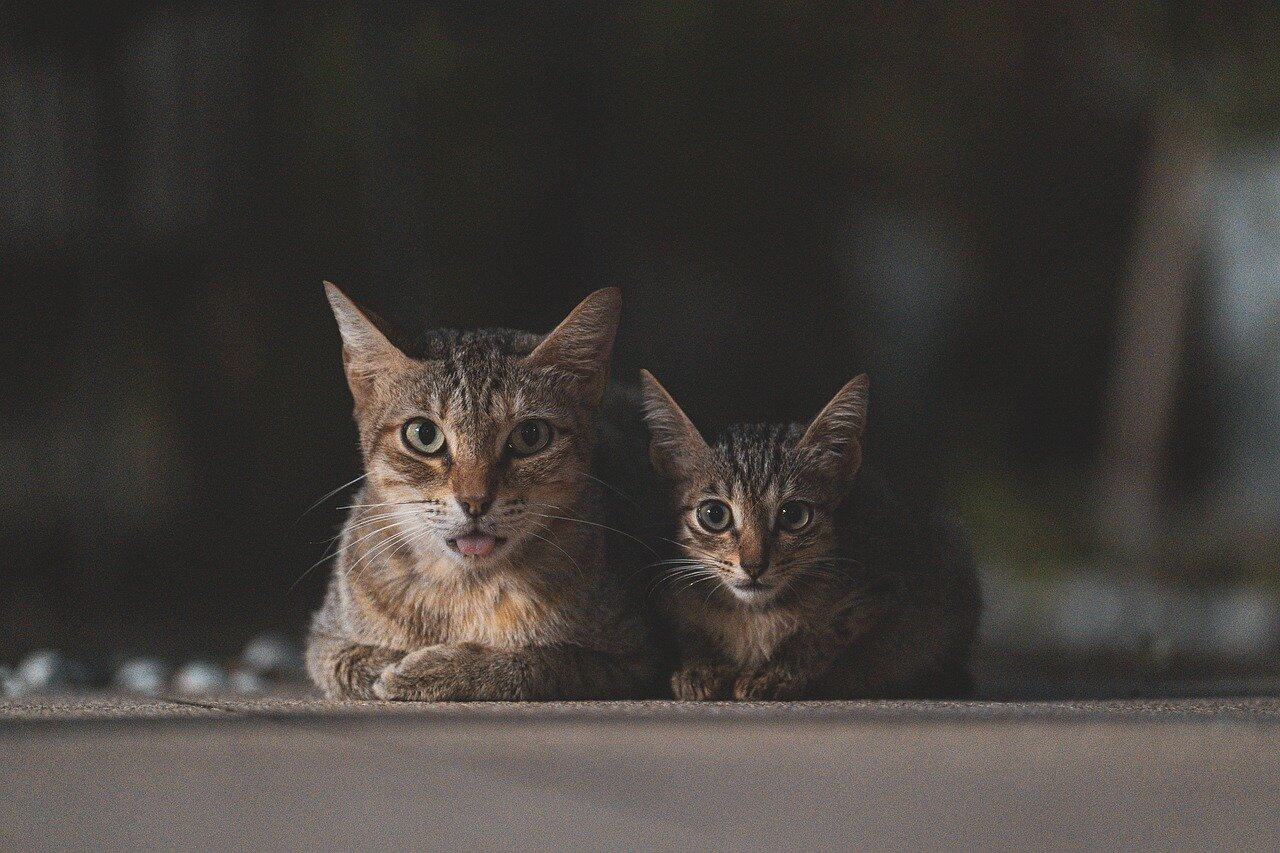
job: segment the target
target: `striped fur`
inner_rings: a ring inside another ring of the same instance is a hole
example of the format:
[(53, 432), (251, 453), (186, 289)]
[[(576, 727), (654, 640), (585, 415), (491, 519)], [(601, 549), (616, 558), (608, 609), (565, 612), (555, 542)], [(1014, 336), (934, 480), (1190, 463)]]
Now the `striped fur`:
[[(866, 377), (852, 380), (809, 425), (738, 424), (707, 443), (659, 383), (645, 372), (642, 379), (654, 466), (670, 480), (680, 558), (665, 585), (664, 604), (680, 641), (682, 662), (670, 681), (675, 695), (683, 699), (765, 699), (959, 696), (968, 690), (970, 649), (980, 613), (979, 593), (969, 551), (957, 532), (928, 507), (912, 504), (860, 466), (867, 397)], [(733, 525), (720, 533), (708, 530), (698, 521), (698, 507), (708, 500), (722, 501), (732, 511)], [(784, 530), (780, 509), (793, 501), (811, 508), (812, 519), (799, 530)], [(746, 587), (753, 572), (760, 588)]]
[[(618, 564), (603, 534), (603, 499), (589, 473), (596, 442), (596, 420), (617, 322), (619, 298), (616, 289), (592, 293), (555, 331), (544, 337), (514, 330), (436, 331), (397, 347), (375, 321), (331, 286), (329, 294), (344, 339), (344, 363), (353, 394), (366, 477), (344, 528), (327, 598), (312, 622), (307, 663), (314, 682), (330, 697), (401, 700), (507, 700), (622, 697), (644, 692), (655, 674), (643, 621), (624, 607), (617, 580), (635, 567)], [(445, 432), (445, 447), (434, 456), (407, 445), (403, 426), (414, 418), (429, 418)], [(541, 451), (523, 457), (510, 449), (513, 429), (532, 418), (551, 426), (551, 442)], [(459, 536), (495, 536), (492, 553), (464, 555), (456, 546)], [(465, 497), (480, 494), (489, 507), (475, 520), (465, 512)]]

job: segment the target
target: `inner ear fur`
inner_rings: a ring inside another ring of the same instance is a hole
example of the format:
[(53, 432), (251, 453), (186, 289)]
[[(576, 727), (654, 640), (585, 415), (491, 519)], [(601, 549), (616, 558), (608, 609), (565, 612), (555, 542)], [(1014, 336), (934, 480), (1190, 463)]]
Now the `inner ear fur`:
[(831, 464), (839, 476), (850, 477), (859, 469), (862, 456), (862, 438), (866, 425), (869, 397), (869, 377), (861, 373), (842, 387), (810, 424), (796, 446), (798, 450), (808, 450), (819, 454)]
[(711, 451), (703, 436), (663, 386), (646, 370), (641, 369), (640, 376), (643, 404), (643, 417), (650, 434), (650, 456), (655, 469), (670, 480), (684, 480), (710, 465)]
[(338, 324), (343, 343), (343, 363), (349, 385), (358, 406), (372, 391), (379, 378), (398, 374), (412, 367), (415, 363), (388, 339), (373, 316), (361, 308), (332, 283), (324, 282), (326, 294)]
[(535, 367), (551, 367), (568, 373), (576, 378), (586, 401), (593, 406), (598, 405), (608, 381), (612, 349), (618, 326), (621, 308), (621, 291), (617, 288), (604, 288), (589, 295), (553, 330), (543, 339), (526, 359), (526, 363)]

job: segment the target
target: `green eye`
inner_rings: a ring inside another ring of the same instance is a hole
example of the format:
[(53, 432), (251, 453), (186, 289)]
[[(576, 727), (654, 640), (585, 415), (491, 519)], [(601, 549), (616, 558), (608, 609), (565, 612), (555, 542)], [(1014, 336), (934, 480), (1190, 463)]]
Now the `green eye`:
[(410, 450), (425, 455), (437, 455), (444, 451), (445, 441), (443, 432), (437, 424), (427, 418), (414, 418), (406, 423), (402, 430), (403, 441)]
[(537, 419), (531, 419), (522, 422), (516, 426), (509, 436), (508, 445), (513, 453), (519, 456), (529, 456), (539, 452), (548, 446), (552, 437), (552, 427), (545, 420)]
[(709, 532), (718, 533), (727, 530), (732, 524), (733, 518), (731, 508), (721, 500), (707, 500), (697, 507), (696, 516), (701, 526)]
[(808, 525), (812, 519), (813, 513), (812, 508), (809, 504), (799, 501), (790, 501), (782, 505), (779, 511), (778, 518), (779, 526), (788, 531), (793, 532), (799, 531)]

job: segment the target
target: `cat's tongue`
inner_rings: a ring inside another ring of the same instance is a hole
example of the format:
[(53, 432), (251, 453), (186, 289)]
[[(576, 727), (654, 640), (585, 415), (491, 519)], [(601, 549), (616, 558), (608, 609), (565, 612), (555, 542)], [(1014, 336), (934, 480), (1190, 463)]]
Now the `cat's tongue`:
[(473, 534), (457, 537), (454, 541), (455, 547), (460, 554), (467, 556), (485, 557), (492, 553), (496, 546), (497, 541), (495, 537), (485, 534)]

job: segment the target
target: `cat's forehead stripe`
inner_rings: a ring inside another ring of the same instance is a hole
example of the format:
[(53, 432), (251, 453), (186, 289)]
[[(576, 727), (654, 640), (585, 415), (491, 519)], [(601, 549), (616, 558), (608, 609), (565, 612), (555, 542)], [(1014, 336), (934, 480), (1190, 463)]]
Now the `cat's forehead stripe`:
[(716, 446), (723, 464), (725, 481), (721, 485), (728, 491), (736, 491), (735, 486), (740, 487), (744, 495), (765, 496), (777, 493), (789, 475), (789, 441), (794, 429), (791, 425), (760, 424), (739, 424), (730, 427), (721, 437)]

